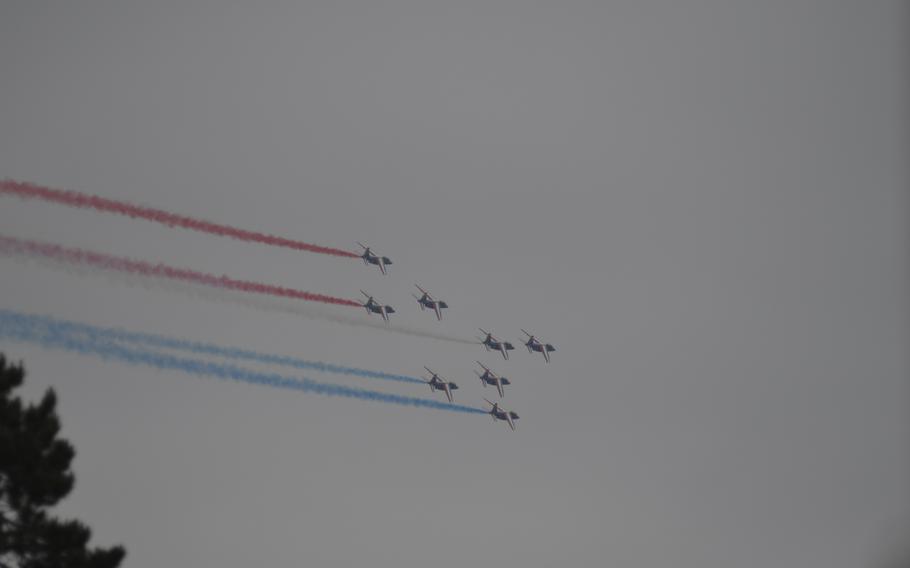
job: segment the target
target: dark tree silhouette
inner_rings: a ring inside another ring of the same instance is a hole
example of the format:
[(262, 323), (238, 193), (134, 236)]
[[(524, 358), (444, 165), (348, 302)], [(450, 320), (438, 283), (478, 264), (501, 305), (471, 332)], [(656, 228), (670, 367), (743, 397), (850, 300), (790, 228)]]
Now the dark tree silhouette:
[(21, 399), (13, 396), (13, 391), (22, 385), (25, 375), (24, 367), (8, 365), (4, 356), (0, 353), (0, 568), (117, 568), (125, 555), (125, 548), (117, 546), (108, 549), (88, 548), (91, 531), (86, 525), (74, 520), (63, 521), (50, 515), (47, 510), (69, 494), (76, 481), (69, 467), (76, 451), (68, 441), (58, 438), (60, 422), (56, 412), (57, 397), (53, 389), (49, 389), (38, 404), (24, 405)]

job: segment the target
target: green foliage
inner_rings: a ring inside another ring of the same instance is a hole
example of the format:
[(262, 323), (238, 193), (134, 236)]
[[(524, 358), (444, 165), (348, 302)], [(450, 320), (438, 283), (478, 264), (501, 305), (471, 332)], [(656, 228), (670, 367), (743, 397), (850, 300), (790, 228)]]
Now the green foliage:
[(57, 396), (50, 388), (37, 405), (24, 405), (21, 399), (13, 396), (13, 391), (23, 384), (25, 373), (22, 366), (7, 365), (5, 357), (0, 353), (0, 567), (37, 568), (117, 568), (125, 555), (125, 548), (118, 546), (107, 549), (88, 549), (91, 531), (86, 525), (74, 520), (65, 521), (50, 516), (47, 511), (70, 493), (76, 481), (70, 467), (76, 451), (70, 443), (57, 437), (61, 426), (56, 412)]

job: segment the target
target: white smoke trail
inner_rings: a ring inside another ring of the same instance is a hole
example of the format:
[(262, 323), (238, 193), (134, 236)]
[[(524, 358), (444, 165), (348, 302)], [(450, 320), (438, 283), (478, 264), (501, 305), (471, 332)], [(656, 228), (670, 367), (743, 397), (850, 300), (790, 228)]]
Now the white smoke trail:
[(371, 328), (410, 336), (430, 338), (435, 340), (476, 346), (476, 341), (451, 334), (426, 330), (400, 323), (386, 324), (376, 320), (367, 319), (366, 313), (360, 317), (342, 314), (329, 307), (280, 297), (253, 295), (226, 289), (213, 288), (181, 281), (134, 274), (126, 272), (101, 270), (97, 268), (60, 261), (53, 258), (35, 255), (29, 255), (15, 249), (5, 249), (0, 246), (0, 254), (15, 261), (60, 270), (70, 274), (81, 276), (101, 276), (110, 281), (151, 290), (162, 290), (181, 293), (200, 299), (245, 306), (261, 311), (289, 313), (306, 318), (327, 321), (357, 327)]

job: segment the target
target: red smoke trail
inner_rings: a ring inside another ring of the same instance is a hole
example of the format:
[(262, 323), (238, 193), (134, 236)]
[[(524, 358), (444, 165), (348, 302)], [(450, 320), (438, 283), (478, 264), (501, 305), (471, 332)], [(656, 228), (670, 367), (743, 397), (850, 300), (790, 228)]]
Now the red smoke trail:
[(14, 238), (0, 235), (0, 252), (42, 257), (73, 264), (87, 265), (97, 268), (125, 272), (138, 275), (158, 277), (195, 283), (225, 289), (332, 304), (357, 307), (362, 307), (361, 302), (320, 294), (316, 294), (289, 288), (213, 275), (187, 269), (173, 267), (163, 264), (153, 264), (141, 261), (52, 244)]
[(257, 232), (248, 231), (195, 218), (180, 215), (157, 209), (149, 208), (69, 190), (61, 190), (48, 188), (29, 183), (10, 180), (0, 180), (0, 195), (7, 194), (17, 196), (24, 199), (39, 199), (44, 201), (58, 203), (78, 208), (88, 208), (148, 220), (173, 227), (180, 227), (201, 232), (224, 236), (240, 240), (254, 242), (329, 255), (358, 258), (359, 254), (339, 249), (320, 246)]

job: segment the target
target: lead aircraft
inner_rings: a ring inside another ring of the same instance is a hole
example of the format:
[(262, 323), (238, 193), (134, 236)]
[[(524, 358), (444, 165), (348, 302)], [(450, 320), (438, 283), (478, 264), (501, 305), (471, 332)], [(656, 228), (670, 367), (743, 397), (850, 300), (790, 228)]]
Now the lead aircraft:
[(547, 363), (550, 363), (550, 353), (556, 350), (552, 344), (547, 343), (543, 343), (533, 335), (522, 329), (521, 331), (530, 338), (525, 344), (529, 352), (538, 352), (542, 353)]

